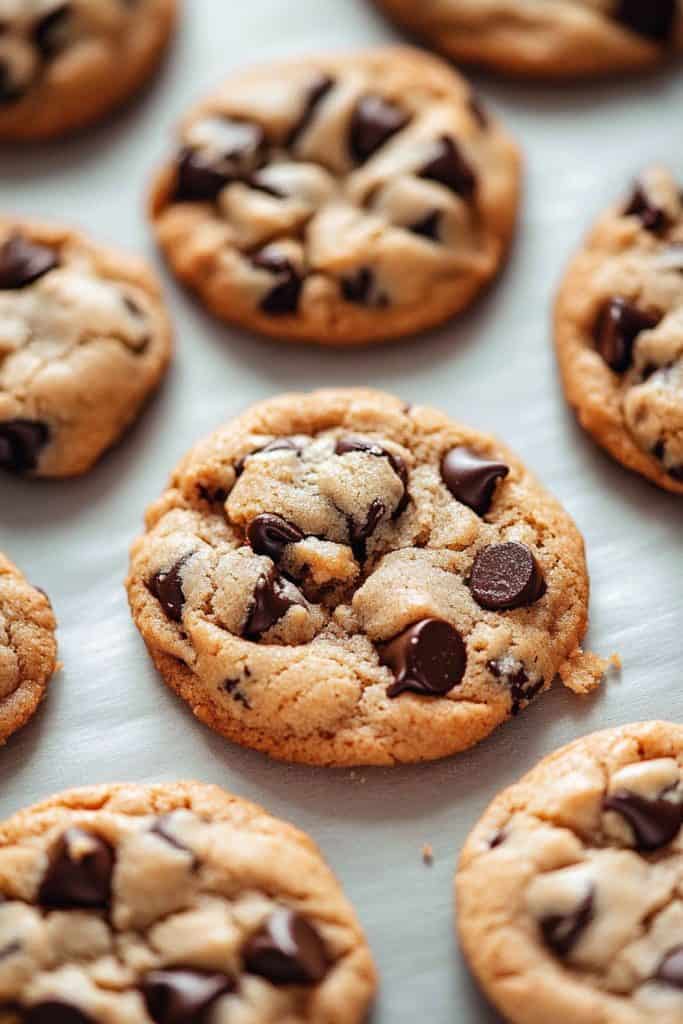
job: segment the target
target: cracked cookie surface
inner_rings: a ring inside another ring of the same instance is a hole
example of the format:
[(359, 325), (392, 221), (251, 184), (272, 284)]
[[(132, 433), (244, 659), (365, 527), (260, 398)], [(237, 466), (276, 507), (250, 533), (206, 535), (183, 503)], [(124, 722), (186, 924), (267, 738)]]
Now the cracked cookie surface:
[(133, 545), (128, 590), (134, 619), (165, 682), (188, 702), (197, 717), (232, 740), (280, 758), (317, 764), (389, 764), (438, 758), (472, 746), (549, 686), (558, 671), (573, 689), (588, 690), (599, 673), (598, 659), (583, 661), (579, 645), (586, 628), (588, 585), (582, 540), (571, 519), (507, 448), (427, 407), (411, 407), (384, 393), (362, 389), (341, 389), (283, 396), (258, 404), (196, 446), (176, 469), (166, 493), (147, 512), (147, 532)]
[(344, 56), (328, 56), (263, 67), (236, 75), (191, 112), (182, 126), (177, 154), (156, 179), (150, 208), (156, 236), (175, 273), (221, 318), (279, 338), (343, 345), (385, 340), (438, 324), (466, 307), (498, 270), (512, 234), (518, 202), (520, 167), (519, 152), (502, 127), (477, 101), (466, 81), (440, 61), (409, 48), (386, 48)]
[(418, 5), (411, 0), (374, 0), (378, 5), (405, 27), (415, 32), (446, 55), (458, 61), (468, 61), (513, 74), (560, 78), (642, 69), (662, 63), (674, 53), (683, 52), (683, 3), (679, 0), (426, 0)]
[(156, 279), (139, 260), (92, 243), (80, 234), (62, 227), (0, 219), (0, 468), (16, 474), (61, 478), (86, 472), (124, 432), (158, 384), (171, 355), (171, 330)]
[(176, 12), (176, 0), (0, 0), (0, 140), (28, 140), (52, 137), (73, 131), (97, 120), (140, 88), (157, 63), (172, 31)]
[(601, 218), (570, 265), (558, 295), (555, 316), (556, 345), (567, 397), (582, 425), (619, 462), (668, 490), (683, 495), (683, 196), (678, 182), (664, 168), (653, 168), (643, 173), (629, 197)]
[(30, 584), (21, 572), (0, 552), (0, 745), (29, 720), (45, 695), (49, 681), (56, 667), (57, 650), (55, 637), (56, 621), (49, 600), (45, 594)]
[(106, 785), (69, 791), (22, 811), (0, 825), (0, 1020), (81, 1024), (190, 1024), (199, 1020), (245, 1024), (354, 1024), (363, 1020), (376, 986), (373, 962), (355, 914), (312, 841), (298, 830), (219, 788), (195, 783), (149, 785)]
[(465, 844), (456, 879), (458, 927), (465, 954), (484, 989), (507, 1018), (517, 1024), (535, 1024), (556, 1019), (572, 1020), (572, 1024), (679, 1024), (683, 1017), (683, 833), (683, 726), (667, 722), (640, 723), (589, 735), (546, 757), (532, 771), (494, 800)]

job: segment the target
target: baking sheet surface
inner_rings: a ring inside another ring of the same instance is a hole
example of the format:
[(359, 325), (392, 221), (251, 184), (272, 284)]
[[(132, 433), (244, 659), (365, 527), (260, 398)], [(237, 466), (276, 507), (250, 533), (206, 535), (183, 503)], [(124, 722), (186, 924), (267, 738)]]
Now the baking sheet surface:
[[(32, 723), (0, 752), (0, 816), (67, 786), (114, 780), (148, 781), (191, 777), (217, 783), (253, 799), (312, 833), (339, 875), (367, 930), (383, 978), (375, 1024), (435, 1024), (491, 1024), (499, 1020), (479, 996), (460, 959), (451, 928), (451, 883), (454, 860), (466, 834), (493, 795), (553, 748), (593, 729), (651, 717), (683, 718), (683, 504), (614, 465), (577, 429), (562, 400), (549, 334), (549, 303), (564, 264), (592, 218), (621, 191), (644, 163), (662, 159), (683, 173), (683, 70), (620, 82), (553, 88), (477, 78), (482, 95), (505, 117), (524, 147), (527, 163), (526, 197), (520, 231), (508, 269), (495, 287), (464, 319), (413, 341), (351, 353), (290, 347), (215, 325), (166, 275), (166, 292), (177, 325), (177, 358), (166, 384), (133, 433), (86, 478), (58, 484), (0, 480), (0, 546), (54, 599), (64, 670), (55, 678), (49, 699)], [(598, 695), (583, 701), (558, 687), (472, 752), (439, 764), (392, 770), (323, 771), (285, 766), (232, 746), (200, 725), (157, 679), (128, 613), (123, 587), (129, 543), (139, 530), (145, 505), (159, 494), (174, 463), (195, 440), (257, 399), (287, 389), (360, 382), (386, 388), (413, 402), (431, 402), (476, 427), (497, 432), (522, 455), (574, 515), (586, 538), (593, 587), (589, 644), (602, 654), (621, 653), (624, 673)], [(76, 222), (95, 236), (157, 258), (145, 224), (143, 194), (152, 168), (165, 155), (171, 127), (187, 105), (239, 65), (323, 49), (372, 44), (397, 37), (364, 0), (188, 0), (179, 39), (161, 75), (140, 102), (102, 128), (69, 143), (20, 151), (0, 149), (0, 209)], [(424, 866), (420, 851), (426, 842), (434, 847), (434, 865)]]

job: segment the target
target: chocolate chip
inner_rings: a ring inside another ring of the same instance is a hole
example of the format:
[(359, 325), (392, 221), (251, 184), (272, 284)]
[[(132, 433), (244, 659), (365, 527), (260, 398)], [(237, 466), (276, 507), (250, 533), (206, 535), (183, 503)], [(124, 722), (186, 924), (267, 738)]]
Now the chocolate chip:
[(252, 604), (243, 634), (247, 639), (257, 641), (293, 607), (298, 606), (306, 607), (305, 599), (294, 585), (284, 579), (274, 568), (258, 580), (254, 591)]
[(663, 43), (669, 40), (672, 34), (677, 13), (677, 0), (620, 0), (614, 15), (615, 19), (636, 33), (654, 41)]
[(265, 160), (267, 147), (265, 134), (262, 128), (256, 124), (223, 118), (211, 122), (213, 138), (203, 145), (187, 147), (180, 151), (177, 167), (176, 201), (214, 201), (225, 186), (232, 182), (249, 177)]
[(542, 678), (535, 683), (531, 682), (523, 665), (514, 664), (511, 668), (504, 661), (492, 660), (487, 663), (487, 667), (494, 677), (509, 687), (511, 696), (511, 715), (516, 716), (543, 688), (544, 682)]
[(376, 95), (369, 95), (360, 99), (355, 108), (351, 119), (349, 141), (350, 152), (355, 162), (361, 164), (367, 160), (393, 136), (407, 125), (409, 117), (399, 106)]
[(323, 941), (316, 928), (302, 915), (286, 909), (277, 909), (267, 920), (262, 928), (249, 939), (243, 951), (245, 965), (248, 972), (263, 977), (275, 985), (306, 985), (320, 983), (328, 970), (328, 961)]
[(260, 309), (265, 313), (272, 316), (291, 315), (297, 312), (302, 286), (302, 280), (290, 261), (270, 245), (251, 256), (251, 261), (254, 267), (267, 271), (279, 280), (260, 302)]
[(427, 618), (408, 628), (388, 643), (379, 648), (380, 662), (394, 671), (395, 681), (388, 687), (387, 696), (394, 698), (407, 691), (427, 696), (443, 696), (460, 683), (465, 673), (467, 662), (466, 646), (460, 634), (450, 623), (434, 618)]
[(594, 890), (592, 886), (587, 894), (574, 911), (566, 914), (548, 915), (542, 919), (539, 923), (544, 942), (557, 956), (564, 958), (569, 954), (580, 938), (583, 932), (590, 923), (594, 912)]
[(438, 182), (465, 199), (471, 198), (475, 192), (477, 181), (475, 173), (465, 159), (455, 141), (450, 136), (443, 136), (435, 143), (433, 155), (418, 173), (419, 177)]
[(235, 463), (234, 470), (237, 478), (243, 473), (246, 463), (246, 459), (254, 455), (263, 454), (276, 451), (285, 450), (291, 450), (299, 454), (303, 451), (303, 444), (293, 438), (277, 438), (260, 448), (242, 457)]
[(304, 533), (294, 525), (278, 515), (266, 513), (254, 518), (250, 523), (247, 530), (247, 536), (250, 544), (255, 553), (269, 557), (276, 563), (280, 561), (287, 546), (300, 541), (304, 539)]
[(57, 999), (40, 1002), (22, 1009), (21, 1016), (22, 1024), (94, 1024), (93, 1019), (80, 1009), (72, 1005)]
[(181, 571), (188, 556), (177, 561), (169, 570), (159, 572), (150, 579), (147, 584), (148, 589), (159, 602), (166, 616), (171, 620), (177, 622), (181, 622), (185, 598), (182, 584)]
[(375, 293), (375, 277), (371, 269), (367, 267), (361, 267), (354, 274), (345, 276), (341, 280), (341, 289), (343, 297), (347, 302), (359, 305), (374, 306), (384, 309), (388, 304), (388, 297), (383, 293)]
[(41, 452), (48, 442), (50, 437), (49, 427), (43, 422), (19, 419), (0, 422), (0, 468), (16, 474), (32, 473), (37, 467)]
[(334, 86), (334, 80), (329, 76), (320, 74), (309, 88), (303, 111), (298, 121), (292, 129), (286, 141), (288, 147), (293, 147), (309, 126), (320, 103)]
[(506, 542), (485, 547), (476, 555), (470, 578), (470, 587), (473, 597), (481, 607), (491, 610), (503, 610), (529, 606), (542, 597), (547, 589), (542, 571), (530, 548), (518, 542)]
[(353, 452), (362, 452), (377, 457), (387, 457), (393, 471), (399, 478), (403, 486), (403, 495), (394, 513), (393, 518), (397, 518), (406, 508), (410, 499), (408, 489), (409, 477), (408, 470), (403, 459), (398, 455), (369, 439), (355, 436), (343, 436), (337, 439), (335, 446), (335, 454), (340, 456)]
[(463, 446), (459, 446), (446, 453), (441, 461), (441, 476), (447, 488), (458, 501), (472, 509), (480, 516), (484, 516), (490, 509), (496, 485), (509, 474), (509, 467), (504, 463), (483, 457)]
[(631, 197), (624, 211), (624, 216), (637, 216), (645, 229), (655, 234), (663, 233), (669, 225), (669, 217), (663, 209), (655, 205), (648, 195), (645, 186), (639, 182), (635, 187)]
[(599, 313), (595, 327), (594, 334), (597, 350), (607, 364), (617, 373), (623, 373), (630, 367), (633, 357), (633, 348), (638, 335), (642, 332), (657, 327), (658, 319), (644, 312), (623, 298), (614, 296), (606, 302)]
[(14, 233), (0, 248), (0, 290), (17, 290), (28, 286), (58, 266), (58, 260), (53, 249), (30, 240), (20, 233)]
[(240, 688), (242, 680), (238, 679), (228, 679), (224, 681), (223, 686), (224, 690), (236, 701), (241, 704), (250, 711), (252, 705), (248, 698)]
[(500, 830), (494, 834), (489, 841), (489, 849), (494, 849), (504, 844), (506, 840), (507, 836), (503, 830)]
[(364, 561), (367, 553), (367, 541), (372, 535), (386, 513), (386, 505), (377, 497), (372, 501), (365, 520), (359, 524), (351, 518), (349, 522), (349, 531), (352, 550), (357, 561)]
[(50, 855), (48, 867), (39, 890), (38, 902), (45, 907), (69, 909), (77, 908), (93, 908), (104, 909), (109, 905), (111, 893), (111, 882), (114, 863), (114, 853), (110, 845), (101, 837), (77, 827), (71, 827), (63, 833)]
[(150, 830), (151, 833), (160, 838), (179, 851), (190, 854), (193, 859), (193, 863), (196, 863), (196, 858), (194, 852), (171, 831), (171, 826), (173, 822), (173, 814), (166, 814), (157, 818)]
[(60, 53), (68, 42), (69, 24), (72, 14), (72, 5), (66, 2), (53, 9), (36, 23), (33, 32), (33, 38), (36, 46), (45, 60), (52, 59)]
[(602, 809), (613, 811), (621, 815), (630, 826), (634, 834), (637, 850), (645, 852), (651, 852), (657, 850), (671, 842), (678, 834), (682, 821), (682, 810), (680, 805), (662, 798), (651, 799), (626, 791), (621, 791), (604, 797)]
[(0, 105), (8, 105), (17, 102), (24, 95), (25, 89), (15, 81), (13, 71), (10, 63), (4, 59), (0, 59)]
[(679, 989), (683, 989), (683, 944), (670, 950), (661, 961), (654, 975), (655, 979), (675, 988)]
[(193, 969), (176, 968), (149, 971), (143, 978), (140, 987), (150, 1018), (158, 1024), (204, 1024), (210, 1009), (219, 998), (234, 991), (235, 987), (234, 979), (227, 974), (206, 972)]
[(215, 158), (210, 154), (197, 149), (186, 148), (181, 151), (178, 159), (177, 172), (177, 182), (174, 197), (176, 201), (211, 201), (215, 200), (224, 187), (232, 181), (232, 177), (217, 168)]
[(442, 216), (441, 210), (434, 210), (427, 213), (424, 217), (408, 226), (407, 230), (424, 237), (433, 241), (440, 241), (440, 235), (439, 233)]

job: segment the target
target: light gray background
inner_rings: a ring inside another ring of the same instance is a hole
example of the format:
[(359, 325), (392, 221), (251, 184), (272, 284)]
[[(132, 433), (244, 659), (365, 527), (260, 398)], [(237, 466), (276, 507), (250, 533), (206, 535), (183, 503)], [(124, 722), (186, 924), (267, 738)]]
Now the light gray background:
[[(339, 874), (368, 932), (383, 977), (376, 1024), (444, 1023), (489, 1024), (500, 1019), (485, 1007), (459, 957), (451, 928), (451, 880), (455, 857), (467, 833), (492, 796), (552, 748), (590, 730), (642, 718), (683, 716), (683, 549), (680, 499), (659, 492), (611, 462), (577, 429), (563, 402), (551, 347), (549, 319), (551, 297), (565, 262), (589, 223), (646, 160), (663, 159), (683, 170), (683, 74), (671, 69), (659, 75), (617, 83), (553, 88), (480, 79), (481, 92), (508, 121), (527, 153), (527, 188), (520, 232), (509, 267), (491, 293), (464, 319), (418, 339), (359, 353), (292, 348), (216, 325), (166, 276), (166, 291), (177, 324), (177, 357), (171, 376), (135, 431), (86, 478), (59, 484), (0, 480), (0, 547), (51, 595), (58, 615), (63, 670), (54, 681), (49, 699), (34, 721), (0, 753), (0, 815), (66, 786), (102, 781), (195, 778), (218, 783), (259, 802), (312, 833)], [(128, 545), (140, 528), (144, 506), (158, 494), (175, 462), (194, 441), (252, 401), (285, 389), (360, 382), (385, 387), (412, 401), (428, 401), (475, 426), (500, 433), (565, 503), (586, 536), (593, 587), (589, 644), (601, 653), (621, 652), (623, 676), (593, 699), (581, 700), (558, 687), (472, 752), (443, 763), (403, 769), (332, 772), (284, 766), (229, 744), (197, 723), (156, 677), (128, 614), (123, 587)], [(31, 150), (0, 150), (0, 209), (76, 222), (98, 237), (156, 257), (144, 220), (144, 193), (152, 167), (166, 154), (171, 128), (185, 106), (240, 64), (319, 49), (388, 41), (393, 32), (364, 0), (189, 0), (176, 47), (162, 74), (140, 103), (108, 125), (76, 141)], [(435, 864), (423, 866), (420, 849), (426, 841), (434, 846)]]

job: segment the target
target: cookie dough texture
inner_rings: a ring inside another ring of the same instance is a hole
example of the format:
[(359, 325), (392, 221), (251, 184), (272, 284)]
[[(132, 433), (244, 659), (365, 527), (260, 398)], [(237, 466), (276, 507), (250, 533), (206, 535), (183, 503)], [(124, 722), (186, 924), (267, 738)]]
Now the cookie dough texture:
[(107, 785), (68, 791), (19, 813), (0, 825), (0, 949), (0, 998), (5, 1006), (15, 1004), (27, 1020), (67, 1020), (87, 1024), (186, 1024), (210, 1016), (211, 1021), (251, 1024), (360, 1024), (374, 992), (376, 971), (355, 914), (312, 841), (298, 830), (214, 786), (178, 783), (149, 786)]
[(683, 837), (680, 830), (683, 801), (683, 725), (650, 721), (589, 735), (545, 758), (520, 781), (497, 796), (471, 834), (462, 853), (456, 883), (458, 926), (463, 949), (480, 983), (507, 1019), (517, 1024), (535, 1024), (564, 1019), (575, 1024), (679, 1024), (683, 1017)]
[[(593, 686), (602, 666), (588, 663), (590, 679), (579, 646), (587, 621), (588, 584), (582, 539), (570, 518), (505, 446), (427, 407), (409, 406), (384, 393), (360, 388), (285, 395), (258, 404), (196, 446), (174, 471), (167, 491), (147, 512), (147, 532), (133, 544), (128, 590), (134, 619), (165, 682), (187, 701), (198, 718), (230, 739), (283, 759), (326, 765), (387, 764), (437, 759), (473, 745), (549, 687), (557, 672), (579, 691)], [(462, 461), (461, 445), (473, 453)]]
[(96, 121), (137, 91), (156, 67), (174, 26), (177, 4), (174, 0), (0, 0), (0, 141), (45, 139), (66, 134)]
[(136, 259), (95, 244), (82, 235), (65, 227), (0, 218), (0, 467), (11, 472), (47, 477), (65, 477), (84, 473), (122, 434), (158, 385), (171, 354), (171, 330), (158, 283), (146, 266)]
[(55, 637), (56, 621), (48, 597), (29, 583), (20, 571), (0, 552), (0, 745), (29, 720), (45, 695), (49, 681), (56, 667), (57, 650)]
[(678, 0), (426, 0), (418, 4), (411, 0), (376, 0), (379, 6), (399, 23), (454, 60), (475, 63), (508, 73), (551, 78), (566, 78), (645, 69), (662, 63), (673, 53), (683, 51), (683, 4)]
[(156, 179), (150, 208), (157, 239), (175, 272), (218, 317), (279, 338), (345, 345), (390, 339), (440, 323), (467, 306), (500, 266), (514, 228), (520, 188), (520, 156), (501, 124), (482, 108), (461, 76), (436, 59), (409, 48), (384, 48), (348, 55), (303, 59), (259, 68), (236, 75), (192, 111), (183, 123), (176, 155)]
[(556, 345), (567, 398), (577, 412), (581, 424), (616, 460), (667, 490), (683, 495), (683, 203), (679, 183), (664, 168), (652, 168), (643, 174), (629, 197), (601, 217), (568, 269), (558, 295), (555, 317)]

